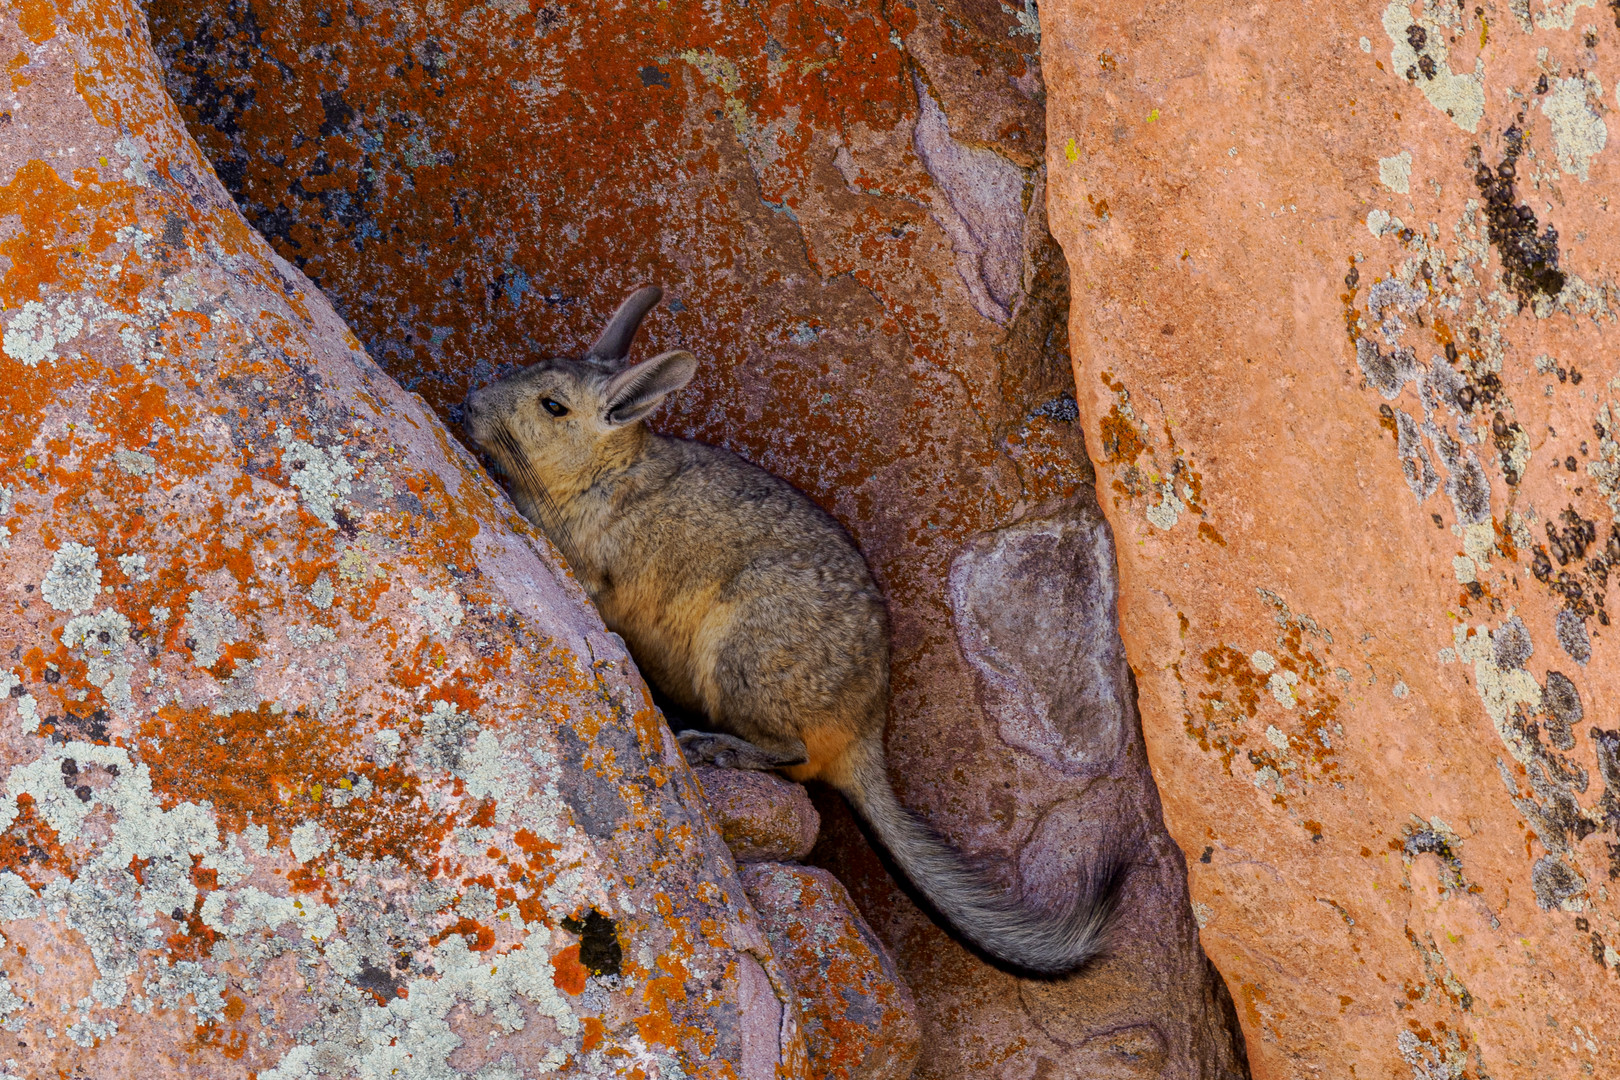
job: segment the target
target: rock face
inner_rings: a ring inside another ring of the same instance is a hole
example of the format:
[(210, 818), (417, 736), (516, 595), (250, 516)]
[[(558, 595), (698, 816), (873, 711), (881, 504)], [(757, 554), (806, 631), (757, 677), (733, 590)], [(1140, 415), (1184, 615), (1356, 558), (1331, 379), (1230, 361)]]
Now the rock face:
[(1620, 38), (1613, 10), (1568, 5), (1343, 5), (1297, 12), (1128, 3), (1101, 7), (1058, 0), (1040, 8), (1049, 99), (1049, 209), (1076, 287), (1070, 328), (1082, 414), (1120, 554), (1121, 620), (1167, 822), (1188, 858), (1203, 943), (1236, 995), (1256, 1076), (1574, 1076), (1612, 1073), (1620, 1046), (1620, 910), (1620, 742), (1611, 708), (1620, 671), (1607, 595), (1619, 566), (1615, 244), (1609, 205), (1620, 159), (1607, 145)]
[(328, 292), (379, 363), (451, 420), (466, 389), (544, 353), (581, 351), (623, 295), (649, 281), (667, 289), (639, 347), (695, 349), (704, 364), (691, 391), (658, 423), (734, 449), (803, 488), (851, 528), (892, 604), (895, 664), (888, 746), (899, 795), (954, 840), (1050, 902), (1065, 894), (1078, 859), (1106, 836), (1139, 855), (1120, 947), (1112, 959), (1071, 983), (1028, 983), (984, 965), (925, 918), (890, 881), (837, 800), (818, 797), (825, 831), (812, 859), (841, 877), (917, 996), (923, 1040), (919, 1077), (1222, 1076), (1239, 1069), (1218, 983), (1198, 949), (1180, 856), (1163, 832), (1116, 637), (1111, 546), (1096, 517), (1066, 351), (1067, 274), (1044, 221), (1043, 101), (1034, 6), (984, 2), (712, 4), (304, 4), (154, 1), (149, 9), (172, 91), (225, 183), (273, 245)]
[(0, 115), (0, 566), (10, 605), (1, 623), (0, 925), (5, 961), (0, 979), (6, 1075), (227, 1077), (636, 1075), (777, 1077), (808, 1075), (794, 1000), (669, 734), (617, 639), (605, 633), (582, 594), (424, 405), (380, 372), (321, 295), (241, 220), (167, 98), (139, 9), (114, 1), (71, 7), (32, 2), (0, 8), (0, 51), (11, 60)]
[(740, 875), (788, 978), (799, 994), (812, 1073), (818, 1080), (903, 1080), (912, 1075), (920, 1050), (913, 1001), (886, 950), (856, 910), (845, 888), (827, 870), (784, 863), (760, 862), (743, 866)]
[(711, 815), (722, 837), (737, 862), (796, 861), (804, 859), (814, 847), (820, 828), (820, 818), (802, 786), (768, 773), (705, 767), (695, 770)]

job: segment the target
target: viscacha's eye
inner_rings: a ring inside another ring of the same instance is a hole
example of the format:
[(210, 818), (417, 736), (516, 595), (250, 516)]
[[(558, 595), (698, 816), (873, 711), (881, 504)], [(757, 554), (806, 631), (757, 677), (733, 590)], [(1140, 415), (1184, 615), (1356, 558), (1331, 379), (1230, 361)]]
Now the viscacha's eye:
[(569, 411), (567, 407), (556, 401), (548, 397), (544, 397), (540, 399), (540, 403), (547, 412), (554, 417), (561, 417), (566, 415)]

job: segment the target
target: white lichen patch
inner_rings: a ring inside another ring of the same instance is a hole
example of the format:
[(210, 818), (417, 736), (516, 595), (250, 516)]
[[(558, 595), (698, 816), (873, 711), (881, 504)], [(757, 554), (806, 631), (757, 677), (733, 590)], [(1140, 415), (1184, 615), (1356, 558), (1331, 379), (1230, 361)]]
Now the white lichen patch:
[(1477, 580), (1477, 575), (1475, 563), (1471, 558), (1465, 555), (1457, 555), (1452, 561), (1455, 576), (1458, 583), (1466, 585)]
[(277, 430), (277, 439), (283, 451), (282, 465), (311, 513), (329, 527), (336, 528), (336, 512), (344, 506), (350, 492), (355, 470), (338, 449), (326, 449), (296, 438), (284, 427)]
[[(42, 913), (76, 931), (88, 946), (100, 975), (91, 989), (91, 1003), (108, 1009), (121, 1005), (127, 996), (128, 978), (140, 968), (143, 955), (162, 941), (152, 917), (181, 908), (189, 911), (198, 891), (191, 878), (194, 856), (206, 856), (221, 848), (212, 810), (186, 802), (165, 811), (153, 793), (149, 768), (132, 760), (123, 748), (73, 741), (62, 745), (46, 744), (39, 759), (9, 771), (0, 805), (0, 828), (8, 827), (18, 813), (18, 799), (26, 794), (33, 799), (35, 811), (64, 844), (91, 841), (94, 851), (78, 868), (76, 877), (52, 879), (40, 899)], [(72, 758), (76, 775), (86, 781), (77, 790), (64, 783), (64, 761)], [(144, 863), (140, 882), (128, 871), (133, 859)], [(221, 885), (235, 884), (228, 870), (219, 875)], [(101, 822), (92, 833), (84, 828), (93, 815)], [(23, 899), (0, 886), (14, 901)]]
[(323, 643), (330, 643), (336, 641), (336, 632), (329, 627), (318, 625), (306, 627), (295, 625), (288, 625), (285, 631), (287, 639), (296, 647), (307, 648)]
[(409, 607), (427, 622), (431, 633), (442, 638), (446, 638), (463, 622), (464, 610), (458, 595), (450, 589), (439, 589), (429, 590), (414, 586), (411, 591), (413, 602)]
[[(1398, 77), (1405, 77), (1418, 87), (1430, 104), (1450, 118), (1463, 131), (1475, 134), (1484, 112), (1484, 57), (1477, 58), (1473, 73), (1456, 74), (1449, 68), (1446, 35), (1438, 25), (1426, 19), (1417, 22), (1427, 31), (1424, 57), (1420, 57), (1408, 40), (1407, 31), (1414, 23), (1411, 6), (1406, 0), (1392, 0), (1382, 15), (1382, 26), (1392, 46), (1391, 71)], [(1425, 58), (1433, 63), (1433, 77), (1423, 72), (1419, 62)]]
[(1607, 139), (1606, 124), (1589, 99), (1602, 97), (1602, 83), (1594, 76), (1555, 79), (1550, 92), (1542, 101), (1542, 111), (1549, 121), (1556, 156), (1563, 173), (1577, 175), (1582, 182), (1588, 181), (1590, 159), (1604, 149)]
[(410, 979), (405, 994), (383, 1005), (370, 1004), (345, 1010), (354, 1023), (338, 1029), (314, 1023), (299, 1034), (300, 1044), (288, 1051), (274, 1069), (259, 1073), (261, 1080), (314, 1080), (324, 1074), (405, 1080), (438, 1080), (459, 1075), (449, 1064), (450, 1054), (464, 1043), (451, 1026), (451, 1011), (461, 1004), (474, 1016), (488, 1016), (500, 1034), (521, 1031), (528, 1023), (524, 1001), (540, 1016), (551, 1019), (563, 1040), (526, 1065), (533, 1074), (558, 1071), (579, 1047), (580, 1021), (555, 985), (546, 932), (529, 932), (519, 947), (498, 956), (471, 952), (462, 938), (453, 934), (434, 949), (433, 961), (438, 977)]
[(1287, 736), (1274, 725), (1268, 725), (1265, 734), (1267, 739), (1277, 750), (1286, 752), (1289, 747)]
[(55, 554), (52, 563), (41, 584), (41, 596), (56, 610), (73, 614), (83, 613), (94, 605), (101, 586), (101, 573), (99, 567), (99, 557), (95, 549), (71, 540), (62, 544)]
[[(472, 748), (463, 755), (458, 774), (465, 782), (467, 793), (474, 798), (491, 798), (495, 800), (496, 820), (503, 822), (509, 818), (512, 804), (521, 784), (520, 773), (524, 768), (519, 747), (504, 748), (495, 735), (486, 730), (478, 733)], [(512, 761), (503, 760), (503, 751), (508, 751)]]
[(1256, 650), (1250, 657), (1250, 662), (1261, 674), (1268, 674), (1276, 668), (1276, 661), (1270, 654), (1262, 650)]
[(312, 604), (320, 610), (328, 610), (335, 599), (335, 591), (328, 573), (324, 571), (318, 575), (309, 592), (309, 597)]
[(132, 476), (147, 476), (153, 474), (156, 470), (157, 463), (155, 458), (150, 455), (138, 451), (124, 450), (119, 450), (114, 452), (112, 456), (115, 463), (121, 471)]
[(1180, 513), (1186, 509), (1185, 505), (1174, 493), (1167, 483), (1162, 493), (1162, 500), (1157, 506), (1149, 507), (1146, 512), (1146, 518), (1152, 525), (1162, 530), (1169, 530), (1177, 523)]
[(36, 367), (42, 362), (54, 363), (61, 357), (57, 350), (78, 336), (83, 329), (84, 321), (72, 298), (64, 297), (51, 307), (39, 301), (28, 301), (7, 319), (0, 347), (6, 355), (29, 367)]
[(68, 649), (78, 649), (86, 663), (88, 681), (102, 691), (104, 698), (119, 715), (128, 716), (133, 707), (130, 680), (134, 666), (123, 657), (130, 642), (130, 621), (123, 615), (111, 609), (70, 619), (63, 632), (62, 642)]
[(1268, 688), (1275, 699), (1286, 708), (1294, 708), (1298, 703), (1292, 687), (1299, 682), (1299, 677), (1295, 672), (1284, 670), (1279, 670), (1272, 673), (1268, 680)]
[(31, 694), (25, 694), (17, 700), (18, 704), (17, 712), (20, 730), (26, 734), (34, 734), (39, 730), (40, 722), (37, 699)]
[[(431, 711), (423, 717), (422, 737), (414, 753), (414, 760), (424, 771), (455, 770), (460, 764), (464, 737), (474, 725), (472, 717), (464, 713), (453, 703), (441, 699), (433, 702)], [(377, 739), (381, 743), (381, 732)]]
[(390, 768), (397, 759), (401, 745), (401, 736), (397, 730), (390, 728), (383, 728), (374, 733), (373, 738), (374, 748), (373, 752), (379, 766), (383, 768)]
[(1545, 11), (1535, 17), (1534, 23), (1538, 28), (1550, 30), (1569, 30), (1573, 28), (1578, 9), (1595, 7), (1597, 0), (1567, 0), (1565, 4), (1548, 3)]
[(133, 582), (144, 582), (150, 579), (146, 569), (146, 556), (132, 554), (116, 556), (116, 560), (122, 573)]
[(1491, 637), (1484, 627), (1471, 628), (1465, 624), (1459, 624), (1454, 630), (1454, 646), (1459, 660), (1474, 663), (1476, 689), (1499, 734), (1517, 759), (1529, 752), (1522, 750), (1520, 737), (1509, 730), (1509, 722), (1515, 707), (1522, 705), (1534, 710), (1541, 702), (1541, 689), (1532, 675), (1522, 667), (1501, 667), (1496, 663), (1497, 655)]
[(1393, 192), (1400, 194), (1409, 194), (1411, 177), (1412, 157), (1410, 152), (1404, 150), (1394, 156), (1379, 158), (1379, 177), (1382, 184)]
[(295, 858), (301, 863), (309, 863), (331, 848), (331, 837), (318, 823), (304, 822), (294, 828), (290, 836), (290, 847)]
[(186, 636), (190, 642), (194, 660), (198, 667), (208, 669), (217, 664), (225, 646), (241, 640), (241, 627), (230, 611), (221, 603), (204, 598), (200, 591), (192, 591), (185, 623)]

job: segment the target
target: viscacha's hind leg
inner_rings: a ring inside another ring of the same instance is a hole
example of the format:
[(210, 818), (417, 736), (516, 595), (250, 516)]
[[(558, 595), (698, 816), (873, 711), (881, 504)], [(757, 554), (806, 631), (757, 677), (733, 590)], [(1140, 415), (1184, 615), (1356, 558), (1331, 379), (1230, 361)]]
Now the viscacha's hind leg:
[(805, 762), (807, 758), (804, 742), (796, 739), (782, 740), (779, 746), (767, 748), (726, 733), (686, 730), (678, 733), (677, 737), (687, 761), (692, 766), (707, 764), (725, 768), (765, 771), (784, 768)]

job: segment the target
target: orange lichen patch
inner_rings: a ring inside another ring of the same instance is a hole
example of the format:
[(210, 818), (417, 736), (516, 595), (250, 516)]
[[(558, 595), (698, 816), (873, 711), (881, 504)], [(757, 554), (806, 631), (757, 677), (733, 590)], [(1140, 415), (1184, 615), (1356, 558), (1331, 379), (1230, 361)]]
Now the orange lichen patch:
[[(424, 803), (417, 780), (396, 766), (382, 768), (357, 759), (340, 729), (302, 709), (276, 713), (270, 704), (261, 704), (255, 712), (238, 711), (223, 716), (169, 705), (141, 725), (140, 743), (161, 748), (161, 753), (149, 755), (155, 792), (171, 804), (183, 801), (212, 803), (225, 826), (237, 832), (251, 823), (268, 827), (273, 843), (284, 843), (294, 826), (315, 819), (331, 831), (335, 847), (355, 857), (394, 857), (407, 866), (417, 866), (453, 825), (455, 815), (433, 811)], [(341, 807), (319, 797), (324, 785), (347, 773), (371, 780), (374, 793), (367, 802), (352, 801)], [(305, 868), (303, 882), (316, 888), (313, 871)]]
[(93, 237), (107, 238), (112, 229), (134, 220), (132, 188), (122, 181), (102, 181), (93, 171), (84, 170), (70, 182), (61, 178), (51, 164), (38, 159), (23, 163), (9, 183), (0, 187), (0, 217), (15, 215), (22, 227), (0, 239), (0, 252), (11, 261), (0, 281), (0, 301), (10, 308), (39, 298), (45, 285), (71, 289), (83, 286), (88, 263), (75, 248)]
[(580, 945), (569, 945), (552, 956), (554, 985), (565, 992), (576, 996), (584, 992), (588, 973), (579, 961)]
[(1226, 540), (1210, 523), (1204, 521), (1199, 523), (1198, 534), (1201, 538), (1214, 543), (1222, 547), (1226, 547)]
[(1100, 422), (1102, 436), (1101, 445), (1103, 460), (1109, 464), (1128, 464), (1135, 461), (1145, 447), (1135, 423), (1123, 415), (1118, 404), (1114, 404)]
[(34, 44), (40, 44), (55, 36), (55, 5), (48, 0), (20, 0), (17, 9), (18, 25)]
[(471, 951), (486, 952), (493, 948), (495, 943), (495, 933), (492, 929), (470, 918), (462, 917), (429, 939), (430, 944), (436, 945), (451, 935), (462, 937)]

